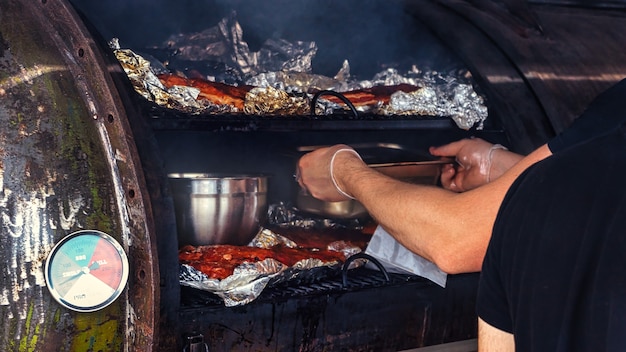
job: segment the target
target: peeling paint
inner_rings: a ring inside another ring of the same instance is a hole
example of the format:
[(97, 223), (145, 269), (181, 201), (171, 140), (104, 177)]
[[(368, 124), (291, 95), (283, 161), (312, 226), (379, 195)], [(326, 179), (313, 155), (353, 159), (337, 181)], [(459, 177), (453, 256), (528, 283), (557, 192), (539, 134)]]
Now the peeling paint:
[(0, 89), (2, 92), (6, 92), (6, 90), (22, 84), (29, 83), (36, 78), (48, 73), (64, 71), (68, 69), (64, 66), (56, 65), (35, 65), (30, 68), (23, 68), (19, 73), (4, 79), (0, 80)]
[[(113, 152), (101, 149), (101, 136), (107, 132), (93, 129), (93, 121), (84, 121), (83, 115), (93, 116), (96, 107), (93, 102), (81, 108), (80, 102), (73, 101), (81, 95), (71, 91), (75, 88), (71, 75), (60, 76), (68, 67), (36, 65), (29, 68), (21, 67), (18, 73), (0, 81), (3, 94), (0, 104), (0, 256), (4, 264), (0, 268), (0, 349), (27, 351), (41, 350), (41, 344), (47, 333), (54, 333), (56, 341), (61, 343), (59, 350), (119, 350), (124, 343), (119, 323), (125, 321), (119, 311), (124, 304), (113, 305), (102, 314), (98, 325), (93, 324), (94, 315), (87, 317), (73, 314), (52, 316), (49, 311), (59, 309), (45, 287), (43, 268), (47, 255), (57, 240), (75, 230), (91, 226), (102, 226), (106, 232), (119, 226), (119, 221), (109, 218), (119, 216), (116, 207), (122, 206), (127, 223), (128, 217), (119, 179), (115, 185), (111, 184), (111, 166), (114, 162)], [(82, 331), (79, 339), (74, 338), (78, 326)], [(50, 330), (54, 323), (61, 330)], [(130, 233), (126, 225), (123, 232)], [(120, 172), (116, 167), (112, 174)]]
[[(93, 55), (94, 43), (83, 28), (75, 28), (80, 20), (66, 1), (25, 2), (18, 0), (0, 0), (0, 149), (0, 351), (122, 351), (151, 349), (154, 320), (154, 281), (154, 265), (151, 261), (151, 243), (144, 239), (147, 233), (142, 193), (133, 163), (137, 159), (125, 125), (118, 123), (126, 118), (110, 95), (113, 90), (97, 62), (103, 58)], [(139, 295), (128, 286), (117, 301), (103, 309), (92, 313), (77, 313), (62, 307), (53, 299), (45, 286), (43, 268), (48, 254), (56, 242), (70, 233), (82, 229), (96, 229), (110, 234), (119, 241), (128, 253), (137, 252), (134, 243), (138, 244), (142, 252), (132, 258), (146, 261), (141, 264), (142, 280), (146, 281), (138, 291), (149, 295)]]

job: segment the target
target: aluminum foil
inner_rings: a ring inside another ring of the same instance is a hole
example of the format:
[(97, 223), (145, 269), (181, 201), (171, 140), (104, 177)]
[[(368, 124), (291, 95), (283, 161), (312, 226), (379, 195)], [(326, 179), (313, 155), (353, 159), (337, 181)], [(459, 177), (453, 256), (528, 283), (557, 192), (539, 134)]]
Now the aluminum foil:
[(186, 264), (181, 264), (180, 269), (180, 284), (186, 286), (214, 293), (224, 301), (225, 306), (234, 306), (243, 305), (251, 302), (259, 296), (272, 278), (277, 276), (285, 270), (285, 266), (277, 261), (270, 258), (256, 263), (245, 263), (236, 268), (232, 275), (223, 280), (209, 278), (205, 274)]
[[(180, 284), (186, 286), (213, 293), (222, 299), (226, 306), (236, 306), (248, 304), (258, 298), (266, 287), (283, 283), (309, 275), (317, 278), (328, 269), (336, 272), (343, 264), (336, 261), (327, 262), (314, 258), (304, 259), (289, 267), (273, 259), (269, 258), (262, 261), (251, 263), (244, 263), (238, 266), (230, 276), (222, 280), (210, 278), (205, 274), (186, 264), (180, 264)], [(295, 242), (268, 229), (261, 229), (248, 246), (262, 248), (271, 248), (278, 245), (282, 245), (292, 248), (298, 247)], [(343, 241), (337, 241), (329, 244), (328, 249), (343, 253), (346, 258), (361, 251), (361, 249)]]
[(298, 96), (290, 95), (285, 91), (269, 87), (263, 88), (253, 88), (246, 94), (244, 106), (244, 113), (251, 115), (304, 115), (309, 114), (310, 110), (308, 98), (304, 96)]
[(271, 248), (275, 246), (282, 245), (289, 248), (297, 248), (297, 243), (283, 236), (281, 236), (268, 229), (263, 228), (259, 232), (255, 237), (250, 243), (249, 245), (254, 247), (263, 248)]
[(121, 49), (117, 39), (112, 39), (109, 44), (133, 86), (134, 90), (146, 99), (164, 107), (181, 111), (192, 114), (209, 113), (219, 114), (224, 113), (237, 112), (236, 108), (231, 106), (219, 105), (213, 104), (205, 100), (198, 100), (199, 90), (193, 87), (175, 86), (168, 89), (161, 82), (155, 74), (163, 70), (160, 68), (154, 68), (153, 61), (149, 61), (142, 56), (129, 49)]
[(379, 111), (386, 115), (415, 115), (438, 116), (450, 116), (455, 122), (459, 128), (465, 129), (469, 129), (475, 125), (478, 125), (480, 129), (488, 114), (487, 109), (482, 103), (482, 99), (473, 90), (470, 85), (460, 84), (454, 87), (453, 86), (451, 95), (442, 97), (442, 94), (448, 94), (448, 92), (437, 90), (434, 86), (425, 87), (413, 92), (407, 93), (400, 91), (391, 95), (391, 99), (388, 105), (383, 106)]
[(349, 90), (349, 86), (348, 82), (335, 78), (303, 72), (283, 71), (274, 71), (261, 73), (248, 79), (245, 84), (260, 87), (271, 87), (289, 92), (295, 92), (300, 93), (313, 91), (332, 90), (342, 92)]
[(363, 219), (335, 219), (320, 217), (319, 216), (313, 217), (301, 214), (302, 212), (286, 203), (282, 202), (278, 203), (272, 204), (268, 207), (268, 222), (270, 225), (274, 225), (286, 227), (296, 227), (308, 229), (321, 229), (342, 228), (360, 230), (365, 226)]
[(311, 72), (311, 62), (317, 51), (317, 45), (313, 42), (290, 42), (280, 39), (268, 39), (257, 52), (251, 51), (247, 43), (243, 39), (243, 30), (236, 17), (236, 13), (232, 12), (230, 16), (222, 19), (216, 26), (197, 33), (172, 35), (162, 44), (163, 48), (175, 50), (177, 59), (192, 61), (214, 61), (221, 62), (236, 69), (240, 77), (247, 78), (263, 72), (278, 71), (282, 70), (296, 72)]
[[(175, 65), (187, 65), (191, 62), (219, 63), (221, 65), (203, 65), (223, 68), (223, 72), (201, 72), (206, 80), (235, 85), (245, 84), (255, 87), (246, 98), (244, 113), (254, 115), (307, 115), (310, 109), (308, 102), (316, 90), (333, 90), (339, 93), (382, 85), (410, 84), (420, 88), (412, 93), (394, 93), (389, 104), (374, 106), (358, 106), (359, 112), (391, 116), (412, 116), (451, 117), (459, 128), (466, 129), (474, 127), (481, 130), (488, 115), (488, 110), (481, 96), (473, 90), (471, 74), (466, 70), (454, 70), (450, 72), (440, 72), (433, 70), (422, 70), (415, 66), (406, 72), (390, 69), (382, 70), (369, 80), (357, 80), (352, 78), (349, 61), (345, 60), (333, 78), (312, 73), (312, 61), (318, 50), (315, 42), (294, 42), (273, 38), (267, 40), (258, 51), (251, 51), (243, 36), (242, 28), (233, 12), (216, 26), (197, 33), (172, 35), (158, 49), (173, 53), (166, 59), (168, 63), (156, 62), (154, 58), (147, 59), (128, 49), (121, 49), (112, 45), (117, 56), (137, 91), (147, 99), (167, 108), (177, 109), (191, 114), (209, 114), (242, 113), (233, 107), (216, 105), (197, 99), (197, 91), (183, 87), (167, 90), (160, 83), (154, 73), (162, 73), (164, 67), (173, 72), (185, 72), (185, 68)], [(316, 114), (331, 114), (345, 107), (320, 98), (315, 109)], [(193, 69), (194, 75), (198, 75), (198, 69)]]
[[(167, 98), (157, 91), (163, 91), (164, 87), (151, 69), (151, 65), (149, 61), (145, 59), (141, 56), (136, 54), (131, 50), (127, 49), (121, 49), (117, 39), (113, 39), (109, 44), (125, 72), (129, 78), (136, 91), (145, 98), (160, 104), (166, 103)], [(157, 90), (156, 94), (151, 93)]]

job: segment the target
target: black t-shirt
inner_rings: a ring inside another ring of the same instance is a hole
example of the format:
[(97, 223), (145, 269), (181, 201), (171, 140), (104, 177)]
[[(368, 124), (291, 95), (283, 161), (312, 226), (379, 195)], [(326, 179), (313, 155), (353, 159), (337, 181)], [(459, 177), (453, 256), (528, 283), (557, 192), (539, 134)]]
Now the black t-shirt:
[(514, 183), (505, 198), (498, 214), (483, 266), (479, 287), (477, 308), (479, 316), (491, 325), (514, 334), (517, 351), (626, 351), (626, 140), (623, 129), (616, 129), (611, 133), (569, 148), (532, 166)]

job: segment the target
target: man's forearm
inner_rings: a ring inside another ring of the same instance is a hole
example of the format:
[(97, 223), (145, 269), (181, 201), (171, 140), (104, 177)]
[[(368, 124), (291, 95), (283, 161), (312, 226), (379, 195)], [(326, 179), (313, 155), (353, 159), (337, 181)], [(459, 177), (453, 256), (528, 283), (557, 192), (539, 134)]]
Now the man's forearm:
[(410, 184), (390, 178), (368, 167), (353, 157), (346, 155), (337, 160), (335, 174), (336, 180), (343, 189), (361, 202), (376, 221), (408, 249), (434, 262), (445, 272), (452, 273), (479, 271), (491, 234), (492, 227), (502, 200), (508, 189), (518, 175), (535, 162), (551, 154), (545, 145), (520, 161), (498, 179), (484, 186), (462, 193), (455, 193), (435, 186)]

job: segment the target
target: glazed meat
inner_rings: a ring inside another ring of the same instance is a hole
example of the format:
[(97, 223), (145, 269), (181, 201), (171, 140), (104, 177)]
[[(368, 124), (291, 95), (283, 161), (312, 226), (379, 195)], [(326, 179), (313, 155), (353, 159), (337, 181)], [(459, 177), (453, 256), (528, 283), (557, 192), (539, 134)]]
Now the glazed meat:
[(161, 82), (165, 87), (170, 88), (174, 86), (180, 86), (193, 87), (199, 89), (200, 91), (198, 98), (207, 100), (217, 105), (228, 105), (236, 107), (239, 110), (243, 112), (246, 93), (248, 93), (252, 87), (250, 86), (234, 86), (216, 82), (212, 82), (207, 80), (194, 78), (186, 78), (171, 74), (162, 74), (157, 76)]
[[(400, 85), (386, 86), (374, 86), (374, 87), (344, 92), (340, 93), (351, 102), (355, 107), (364, 106), (376, 106), (379, 104), (385, 104), (389, 103), (392, 94), (396, 92), (401, 91), (408, 93), (416, 91), (420, 89), (420, 87), (408, 84), (398, 84)], [(343, 102), (340, 98), (330, 95), (324, 95), (322, 98), (341, 105)]]
[[(172, 74), (159, 74), (158, 78), (165, 87), (170, 88), (174, 86), (182, 86), (198, 88), (200, 92), (197, 99), (204, 99), (218, 105), (229, 105), (235, 107), (240, 111), (244, 110), (246, 95), (254, 87), (245, 85), (239, 86), (234, 86), (222, 83), (210, 81), (198, 78), (188, 78), (182, 77)], [(421, 88), (416, 86), (407, 84), (400, 84), (391, 86), (375, 86), (370, 88), (341, 92), (341, 94), (349, 100), (355, 107), (374, 107), (380, 104), (388, 104), (392, 94), (398, 91), (402, 91), (407, 93), (415, 91)], [(322, 98), (341, 105), (344, 102), (339, 98), (332, 95), (324, 95)]]
[(202, 272), (210, 278), (222, 280), (233, 274), (235, 268), (240, 265), (247, 262), (252, 263), (264, 260), (268, 258), (272, 258), (290, 267), (302, 260), (309, 259), (318, 259), (325, 263), (342, 262), (346, 259), (341, 252), (326, 250), (318, 250), (314, 251), (305, 249), (291, 248), (280, 246), (275, 246), (270, 249), (245, 246), (221, 245), (209, 245), (207, 246), (185, 246), (179, 250), (179, 259), (180, 263), (189, 265)]

